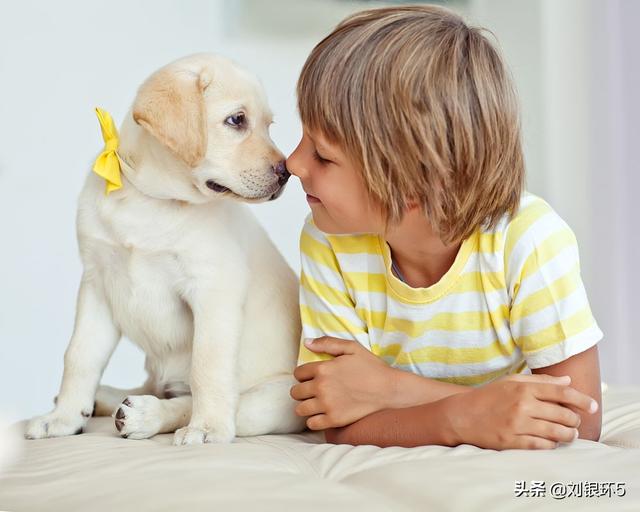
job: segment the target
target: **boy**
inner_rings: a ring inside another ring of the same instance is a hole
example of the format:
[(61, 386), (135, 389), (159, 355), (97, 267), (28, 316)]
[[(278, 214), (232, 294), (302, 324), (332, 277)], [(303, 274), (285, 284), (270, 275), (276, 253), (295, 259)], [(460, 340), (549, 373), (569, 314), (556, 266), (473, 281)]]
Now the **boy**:
[(312, 211), (301, 233), (301, 312), (305, 342), (301, 347), (291, 396), (301, 402), (295, 409), (311, 429), (324, 430), (327, 442), (385, 446), (452, 445), (467, 443), (487, 448), (551, 448), (579, 437), (597, 440), (600, 434), (600, 381), (597, 345), (603, 335), (592, 316), (580, 275), (577, 244), (572, 229), (540, 198), (523, 192), (524, 167), (516, 96), (501, 57), (484, 36), (446, 8), (430, 6), (373, 9), (350, 16), (311, 51), (296, 86), (304, 137), (287, 162), (288, 170), (300, 179)]

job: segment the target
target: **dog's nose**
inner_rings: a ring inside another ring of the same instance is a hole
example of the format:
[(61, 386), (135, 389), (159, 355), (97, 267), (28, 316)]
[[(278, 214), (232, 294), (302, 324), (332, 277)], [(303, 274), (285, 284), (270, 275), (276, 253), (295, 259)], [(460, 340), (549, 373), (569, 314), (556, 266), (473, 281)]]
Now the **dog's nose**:
[(285, 160), (278, 162), (274, 167), (273, 165), (273, 169), (276, 174), (278, 178), (278, 183), (281, 187), (285, 184), (291, 175), (286, 167)]

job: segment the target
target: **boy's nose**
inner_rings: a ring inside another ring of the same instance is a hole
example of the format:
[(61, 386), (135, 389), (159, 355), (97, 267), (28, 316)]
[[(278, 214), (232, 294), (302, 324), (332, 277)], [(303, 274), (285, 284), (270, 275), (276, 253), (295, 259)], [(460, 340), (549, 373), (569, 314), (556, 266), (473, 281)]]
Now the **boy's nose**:
[(296, 175), (295, 171), (291, 166), (291, 156), (285, 160), (285, 166), (290, 174), (295, 175)]
[(290, 174), (295, 176), (299, 178), (301, 177), (300, 174), (301, 174), (295, 157), (295, 152), (294, 152), (285, 160), (285, 164), (286, 168)]

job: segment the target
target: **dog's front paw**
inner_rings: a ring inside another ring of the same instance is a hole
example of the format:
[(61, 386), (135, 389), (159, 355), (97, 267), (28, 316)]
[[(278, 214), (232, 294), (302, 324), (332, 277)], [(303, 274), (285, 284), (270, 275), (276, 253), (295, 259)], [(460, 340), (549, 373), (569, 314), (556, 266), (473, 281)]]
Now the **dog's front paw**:
[(37, 439), (53, 437), (60, 437), (79, 434), (82, 433), (84, 425), (86, 424), (86, 417), (79, 413), (77, 417), (60, 414), (54, 410), (53, 412), (33, 418), (27, 423), (24, 434), (25, 439)]
[(228, 425), (222, 423), (214, 427), (208, 427), (194, 425), (190, 425), (176, 430), (174, 435), (173, 444), (177, 446), (182, 445), (187, 445), (209, 443), (231, 443), (235, 437), (235, 424)]

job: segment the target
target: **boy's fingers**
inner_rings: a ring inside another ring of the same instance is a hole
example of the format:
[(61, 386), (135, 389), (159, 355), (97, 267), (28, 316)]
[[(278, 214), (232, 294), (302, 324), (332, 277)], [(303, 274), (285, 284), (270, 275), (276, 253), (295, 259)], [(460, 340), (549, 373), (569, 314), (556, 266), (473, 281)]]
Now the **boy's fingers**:
[(567, 406), (545, 401), (536, 401), (535, 408), (533, 408), (530, 414), (532, 418), (548, 421), (566, 426), (572, 428), (577, 428), (581, 422), (581, 416)]
[(311, 430), (325, 430), (325, 429), (334, 427), (337, 425), (332, 425), (328, 418), (326, 414), (317, 414), (305, 420), (307, 427)]
[(317, 366), (326, 362), (327, 361), (315, 361), (313, 362), (305, 363), (295, 368), (293, 375), (296, 379), (300, 382), (306, 381), (312, 379), (315, 375), (317, 370)]
[(304, 343), (306, 347), (315, 352), (323, 352), (335, 356), (346, 354), (353, 354), (357, 348), (356, 343), (350, 340), (345, 340), (326, 336), (314, 339), (305, 339)]
[(565, 404), (573, 406), (588, 413), (592, 413), (596, 411), (598, 406), (597, 402), (589, 396), (569, 386), (562, 386), (544, 383), (534, 387), (533, 392), (534, 396), (541, 400)]
[(545, 438), (529, 435), (524, 434), (517, 436), (513, 444), (513, 448), (524, 449), (554, 449), (558, 447), (558, 443)]
[(294, 412), (299, 416), (311, 416), (317, 414), (323, 413), (322, 407), (318, 399), (312, 398), (303, 401), (296, 405)]
[(527, 424), (527, 429), (525, 434), (540, 437), (551, 441), (568, 443), (573, 441), (577, 436), (577, 429), (569, 427), (545, 420), (534, 419)]
[(291, 387), (290, 391), (290, 395), (293, 399), (298, 400), (303, 400), (314, 397), (315, 395), (313, 388), (314, 384), (312, 380), (302, 382)]

